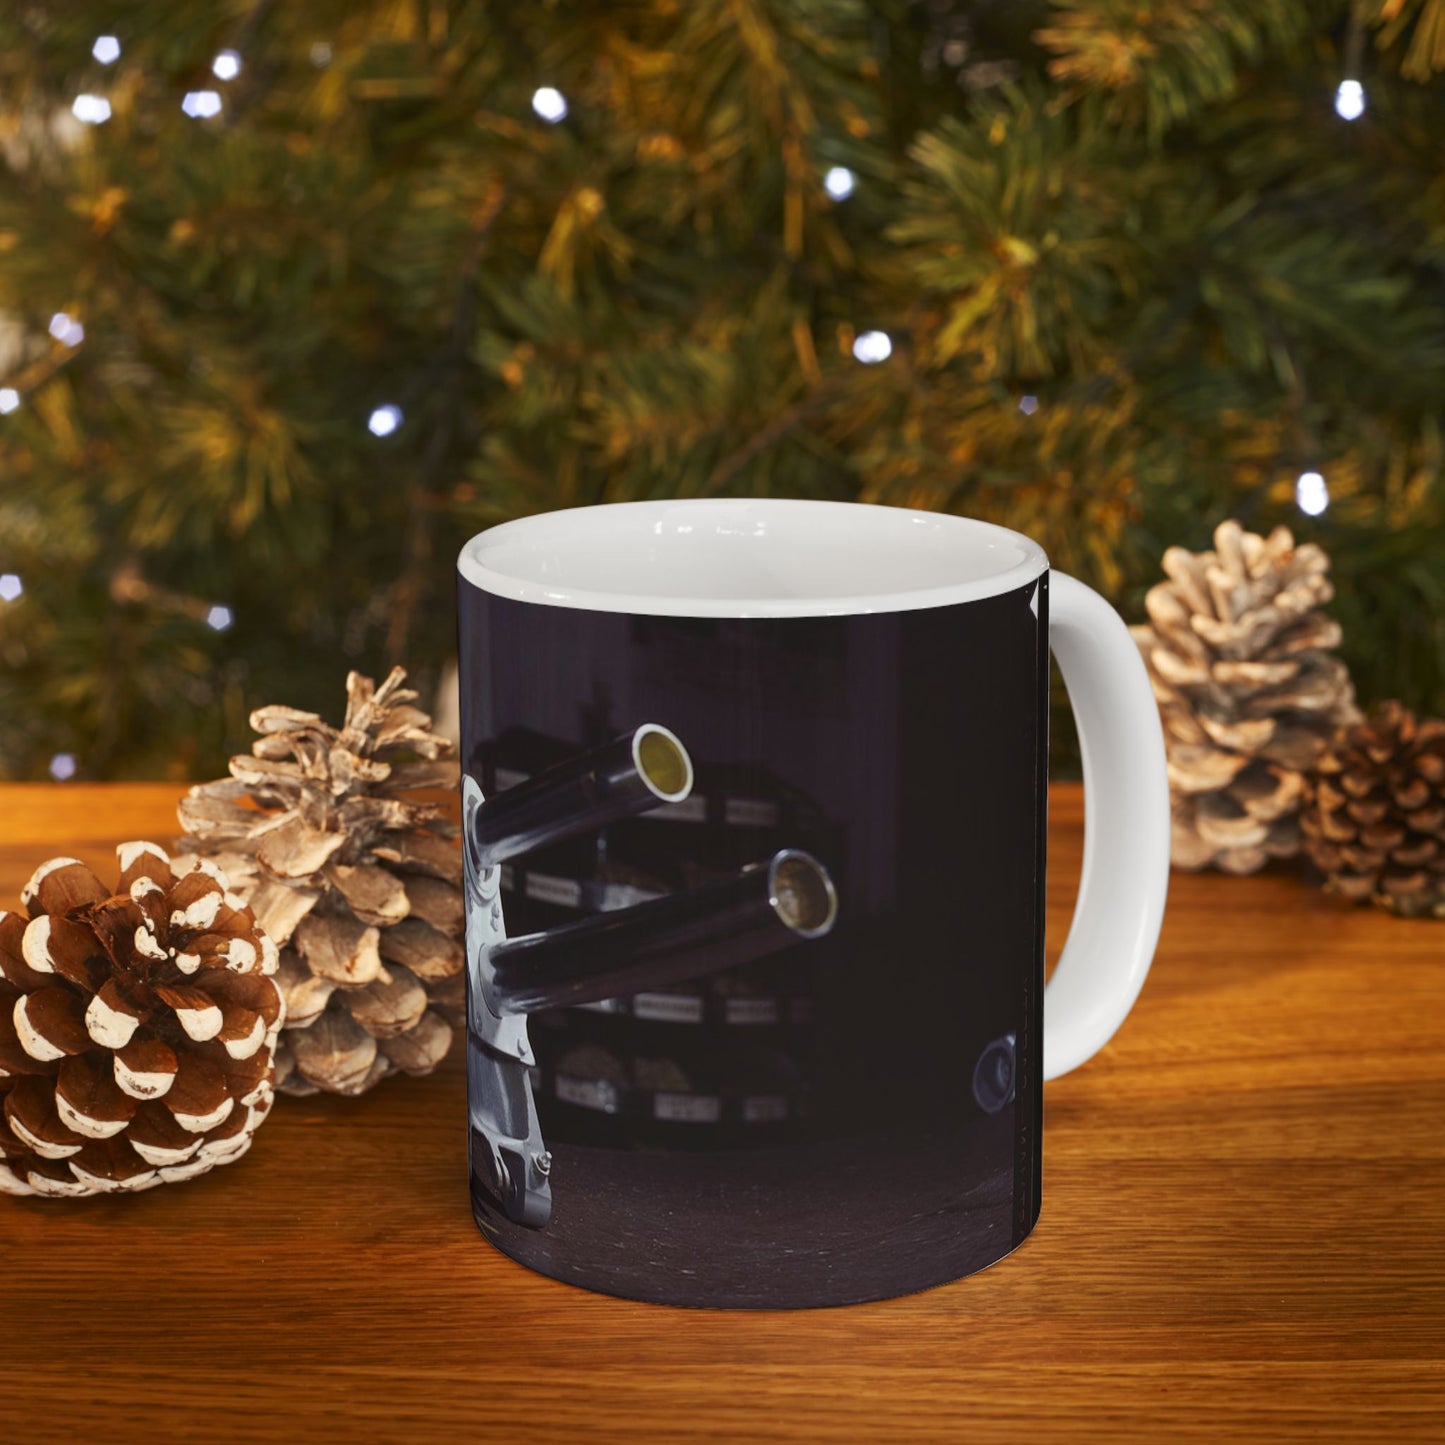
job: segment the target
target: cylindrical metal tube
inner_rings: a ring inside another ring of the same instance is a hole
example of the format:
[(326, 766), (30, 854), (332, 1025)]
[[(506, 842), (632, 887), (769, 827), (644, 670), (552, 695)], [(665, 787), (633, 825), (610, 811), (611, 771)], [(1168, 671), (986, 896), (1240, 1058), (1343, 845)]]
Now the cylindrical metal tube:
[(611, 821), (688, 797), (693, 783), (693, 767), (684, 745), (668, 728), (648, 723), (576, 758), (491, 795), (467, 818), (467, 847), (478, 872), (526, 851), (600, 827)]
[(783, 849), (768, 860), (746, 866), (736, 876), (500, 944), (490, 952), (494, 1004), (504, 1013), (530, 1013), (543, 1009), (590, 1002), (684, 981), (756, 959), (799, 941), (820, 937), (830, 931), (837, 913), (837, 897), (830, 875), (820, 862), (802, 850)]

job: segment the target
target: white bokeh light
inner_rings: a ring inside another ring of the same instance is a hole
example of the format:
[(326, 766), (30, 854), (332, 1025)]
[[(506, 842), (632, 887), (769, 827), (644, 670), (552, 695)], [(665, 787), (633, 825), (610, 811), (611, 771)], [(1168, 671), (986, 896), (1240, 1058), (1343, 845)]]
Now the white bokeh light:
[(824, 176), (823, 184), (826, 192), (834, 201), (843, 201), (853, 194), (856, 184), (856, 176), (849, 168), (841, 166), (836, 166), (829, 169)]
[(374, 436), (381, 437), (389, 436), (398, 430), (404, 419), (402, 410), (397, 405), (387, 404), (374, 408), (368, 420), (368, 429)]
[(233, 622), (233, 614), (230, 608), (222, 604), (216, 604), (211, 607), (206, 616), (206, 622), (210, 627), (219, 632), (229, 629)]
[(0, 388), (0, 414), (8, 414), (14, 411), (20, 406), (21, 400), (19, 392), (15, 388), (9, 387)]
[(49, 324), (49, 332), (57, 340), (70, 347), (78, 346), (84, 339), (85, 333), (83, 325), (65, 312), (57, 312), (52, 317)]
[(1357, 120), (1366, 110), (1366, 99), (1362, 83), (1355, 79), (1346, 79), (1341, 81), (1336, 91), (1334, 107), (1339, 116), (1348, 121)]
[(864, 364), (878, 364), (888, 359), (892, 352), (891, 340), (886, 333), (876, 330), (862, 332), (855, 340), (852, 349), (855, 359)]
[(309, 51), (309, 58), (312, 65), (317, 68), (324, 68), (330, 64), (334, 54), (332, 45), (324, 41), (317, 41), (312, 44)]
[(1027, 416), (1031, 416), (1038, 410), (1039, 402), (1036, 396), (1030, 394), (1022, 396), (1018, 405), (1018, 410)]
[(1296, 484), (1296, 502), (1301, 511), (1310, 516), (1318, 516), (1327, 509), (1330, 499), (1326, 480), (1322, 474), (1316, 471), (1306, 471), (1299, 475)]
[(545, 86), (537, 89), (532, 96), (532, 106), (536, 114), (542, 119), (556, 125), (568, 115), (568, 107), (565, 97), (555, 87)]
[(186, 115), (195, 118), (210, 118), (219, 114), (222, 108), (222, 99), (218, 92), (211, 90), (189, 92), (184, 96), (181, 108)]
[(23, 593), (24, 589), (22, 579), (15, 573), (6, 573), (0, 576), (0, 599), (8, 603), (17, 600)]
[(77, 120), (86, 124), (101, 124), (108, 120), (112, 113), (110, 102), (104, 97), (88, 93), (82, 93), (76, 97), (72, 105), (72, 113)]
[(229, 81), (235, 79), (239, 74), (242, 68), (242, 59), (239, 53), (232, 49), (225, 49), (218, 53), (214, 59), (211, 68), (214, 75), (223, 81)]
[(50, 761), (49, 770), (52, 777), (58, 781), (66, 781), (74, 777), (78, 768), (78, 763), (74, 754), (63, 752), (55, 754)]
[(118, 38), (112, 35), (102, 35), (96, 39), (92, 48), (92, 57), (104, 66), (114, 63), (120, 56), (121, 48)]

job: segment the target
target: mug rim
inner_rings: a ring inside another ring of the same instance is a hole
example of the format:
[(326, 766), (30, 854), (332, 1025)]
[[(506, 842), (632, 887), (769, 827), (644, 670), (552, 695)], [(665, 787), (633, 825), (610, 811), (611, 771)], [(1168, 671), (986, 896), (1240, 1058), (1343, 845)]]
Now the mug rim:
[[(1048, 570), (1048, 557), (1032, 538), (996, 524), (952, 514), (882, 504), (782, 498), (703, 498), (695, 497), (585, 505), (536, 513), (498, 524), (474, 536), (463, 545), (457, 560), (458, 577), (482, 591), (511, 600), (565, 608), (632, 614), (722, 618), (831, 616), (894, 612), (944, 606), (1001, 595), (1022, 587)], [(971, 538), (971, 557), (989, 554), (998, 566), (966, 576), (961, 545), (959, 578), (929, 585), (833, 594), (826, 592), (728, 596), (575, 586), (555, 574), (544, 579), (509, 572), (497, 553), (566, 539), (603, 546), (622, 527), (644, 525), (655, 535), (684, 518), (723, 517), (733, 512), (757, 525), (806, 519), (835, 528), (877, 528), (884, 513), (891, 543), (917, 541), (920, 560), (931, 553), (922, 545)]]

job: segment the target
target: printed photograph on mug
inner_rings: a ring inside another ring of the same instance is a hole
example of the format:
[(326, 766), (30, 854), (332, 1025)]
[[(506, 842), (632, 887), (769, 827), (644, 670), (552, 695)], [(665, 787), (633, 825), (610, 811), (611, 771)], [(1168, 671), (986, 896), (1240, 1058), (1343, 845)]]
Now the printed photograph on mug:
[(837, 616), (709, 617), (632, 614), (522, 602), (460, 582), (461, 714), (468, 919), (472, 1202), (479, 1226), (501, 1249), (542, 1272), (611, 1293), (681, 1303), (763, 1307), (887, 1297), (962, 1276), (1009, 1253), (1038, 1215), (1047, 572), (1015, 589), (951, 606)]

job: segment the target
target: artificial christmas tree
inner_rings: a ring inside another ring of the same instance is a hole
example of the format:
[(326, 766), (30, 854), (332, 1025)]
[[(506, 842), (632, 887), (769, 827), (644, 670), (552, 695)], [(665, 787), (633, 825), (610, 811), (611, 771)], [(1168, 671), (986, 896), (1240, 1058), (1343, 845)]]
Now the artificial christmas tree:
[(214, 864), (174, 869), (166, 853), (153, 843), (135, 842), (119, 846), (120, 879), (112, 889), (75, 858), (54, 858), (37, 868), (21, 894), (29, 916), (0, 912), (0, 1180), (0, 1193), (64, 1196), (137, 1190), (194, 1177), (242, 1156), (272, 1106), (273, 1049), (285, 1014), (276, 980), (277, 950)]
[(1402, 915), (1445, 917), (1445, 719), (1419, 719), (1396, 702), (1386, 702), (1364, 720), (1342, 730), (1316, 766), (1310, 802), (1301, 816), (1309, 857), (1325, 875), (1327, 890), (1356, 902), (1368, 900)]
[(278, 1086), (286, 1092), (362, 1093), (390, 1072), (427, 1073), (447, 1054), (462, 997), (462, 862), (456, 831), (440, 803), (415, 797), (419, 790), (452, 789), (458, 780), (448, 741), (432, 732), (432, 719), (413, 705), (418, 694), (402, 686), (406, 672), (396, 667), (379, 687), (355, 671), (347, 677), (347, 710), (340, 730), (315, 715), (281, 705), (256, 709), (251, 722), (260, 735), (251, 753), (231, 759), (231, 777), (196, 786), (180, 803), (181, 846), (221, 863), (281, 951), (278, 978), (289, 1006), (286, 1030), (278, 1043)]
[(1308, 0), (928, 0), (696, 0), (589, 7), (376, 0), (200, 6), (165, 0), (29, 0), (0, 17), (0, 716), (0, 775), (209, 777), (245, 742), (248, 699), (273, 696), (324, 711), (336, 660), (370, 673), (401, 655), (427, 697), (453, 646), (451, 561), (464, 538), (496, 520), (559, 506), (674, 495), (794, 495), (951, 509), (1018, 527), (1135, 617), (1165, 542), (1201, 549), (1223, 516), (1329, 543), (1346, 657), (1362, 694), (1445, 711), (1442, 447), (1445, 87), (1433, 79), (1445, 0), (1310, 4)]

